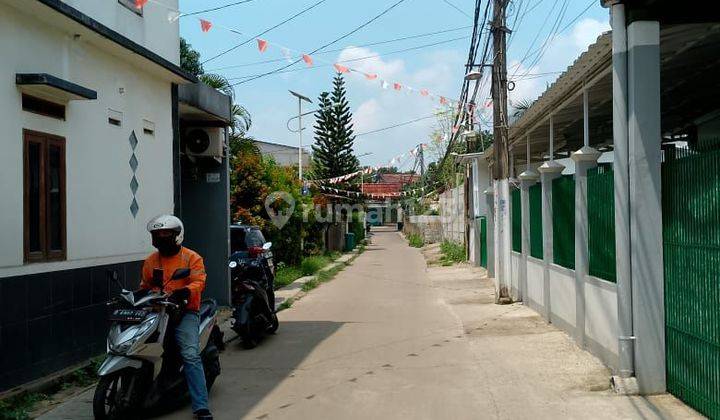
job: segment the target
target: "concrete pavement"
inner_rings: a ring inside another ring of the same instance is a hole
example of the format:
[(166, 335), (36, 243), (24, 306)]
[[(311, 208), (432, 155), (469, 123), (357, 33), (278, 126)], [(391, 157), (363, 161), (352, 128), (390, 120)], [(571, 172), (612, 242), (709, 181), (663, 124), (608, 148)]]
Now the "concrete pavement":
[[(687, 418), (695, 414), (669, 395), (647, 399), (615, 396), (609, 389), (609, 372), (592, 356), (576, 347), (569, 337), (545, 322), (533, 311), (519, 304), (500, 306), (493, 304), (493, 287), (480, 270), (466, 266), (427, 267), (420, 250), (408, 247), (397, 232), (376, 229), (373, 244), (331, 282), (321, 285), (279, 315), (281, 324), (277, 335), (266, 339), (256, 350), (242, 350), (237, 342), (231, 343), (221, 359), (223, 371), (211, 393), (211, 407), (217, 419), (385, 419), (580, 418)], [(164, 417), (170, 419), (190, 419), (189, 407)], [(47, 418), (67, 418), (58, 410), (48, 413)]]

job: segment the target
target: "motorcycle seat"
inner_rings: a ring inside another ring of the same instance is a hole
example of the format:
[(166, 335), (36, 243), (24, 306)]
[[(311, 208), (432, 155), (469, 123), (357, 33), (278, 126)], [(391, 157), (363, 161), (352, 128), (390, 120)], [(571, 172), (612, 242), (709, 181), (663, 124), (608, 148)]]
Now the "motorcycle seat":
[(213, 299), (206, 299), (201, 302), (199, 312), (200, 322), (212, 316), (216, 313), (217, 309), (217, 302)]

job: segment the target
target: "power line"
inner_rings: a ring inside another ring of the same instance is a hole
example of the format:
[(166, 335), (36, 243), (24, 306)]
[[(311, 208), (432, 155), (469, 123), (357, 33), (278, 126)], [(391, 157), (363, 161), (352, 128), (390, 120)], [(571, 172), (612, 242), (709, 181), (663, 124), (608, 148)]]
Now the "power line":
[(286, 19), (275, 25), (269, 28), (222, 52), (208, 59), (204, 60), (201, 64), (204, 64), (208, 62), (216, 59), (242, 46), (243, 46), (261, 36), (283, 25), (308, 12), (328, 0), (320, 0), (310, 6), (309, 6)]
[[(435, 46), (457, 41), (466, 39), (469, 37), (466, 36), (460, 37), (412, 47), (379, 54), (376, 54), (360, 57), (339, 61), (336, 63), (347, 63), (387, 56), (404, 52), (422, 49)], [(332, 66), (332, 64), (328, 64), (326, 65), (318, 65), (311, 67), (293, 68), (275, 72), (275, 74), (281, 74), (302, 71), (318, 69)], [(232, 80), (245, 79), (259, 76), (263, 73), (251, 75), (231, 77), (227, 80)]]
[(415, 123), (417, 122), (435, 117), (435, 114), (423, 117), (408, 121), (396, 124), (378, 129), (370, 131), (357, 134), (354, 136), (357, 137), (367, 135), (379, 132), (384, 131), (403, 126)]
[[(333, 53), (342, 51), (346, 49), (359, 48), (374, 46), (397, 42), (412, 39), (425, 37), (472, 28), (471, 24), (466, 26), (449, 29), (425, 33), (401, 37), (387, 40), (364, 44), (328, 50), (317, 53), (316, 55)], [(233, 68), (247, 67), (257, 65), (283, 61), (288, 60), (285, 58), (280, 58), (274, 59), (253, 62), (221, 67), (209, 70), (210, 72), (215, 71), (225, 70)]]
[[(369, 20), (365, 22), (351, 31), (339, 37), (308, 53), (309, 56), (320, 51), (331, 45), (332, 45), (348, 37), (369, 25), (395, 8), (406, 0), (399, 0)], [(283, 70), (303, 60), (300, 58), (289, 64), (246, 80), (233, 84), (233, 86), (246, 83), (253, 80), (270, 75)]]
[(447, 0), (441, 0), (445, 3), (459, 12), (468, 18), (472, 19), (473, 17), (464, 11), (454, 4)]
[(212, 12), (220, 10), (234, 6), (247, 3), (254, 1), (255, 0), (243, 0), (212, 8), (205, 9), (187, 13), (182, 13), (179, 17), (193, 16), (195, 15)]

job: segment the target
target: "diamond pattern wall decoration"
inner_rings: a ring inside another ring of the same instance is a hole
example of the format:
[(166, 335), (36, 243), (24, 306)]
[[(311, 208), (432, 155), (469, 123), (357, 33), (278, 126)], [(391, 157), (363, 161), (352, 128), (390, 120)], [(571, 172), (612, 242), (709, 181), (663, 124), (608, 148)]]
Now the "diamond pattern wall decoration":
[(130, 210), (133, 218), (137, 217), (137, 214), (139, 210), (139, 206), (136, 198), (136, 194), (139, 187), (139, 183), (136, 177), (136, 172), (139, 165), (138, 159), (135, 154), (135, 150), (138, 144), (138, 140), (133, 129), (129, 138), (129, 142), (131, 147), (131, 156), (129, 161), (129, 165), (132, 171), (132, 177), (130, 183), (130, 188), (133, 196), (132, 201), (130, 206)]

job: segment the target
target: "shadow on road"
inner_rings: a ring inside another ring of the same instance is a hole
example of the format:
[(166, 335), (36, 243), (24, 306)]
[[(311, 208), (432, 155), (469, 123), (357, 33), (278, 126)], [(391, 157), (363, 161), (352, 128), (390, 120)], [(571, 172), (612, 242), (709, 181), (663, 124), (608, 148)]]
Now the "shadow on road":
[[(232, 413), (232, 418), (242, 418), (284, 381), (292, 378), (295, 370), (320, 343), (332, 335), (342, 327), (343, 322), (321, 321), (285, 321), (281, 320), (280, 327), (276, 335), (267, 337), (259, 346), (251, 350), (244, 350), (238, 340), (230, 342), (221, 357), (222, 372), (210, 394), (210, 409), (224, 419), (228, 413)], [(156, 418), (170, 419), (175, 418), (187, 418), (187, 410), (191, 410), (188, 404), (176, 411)]]

